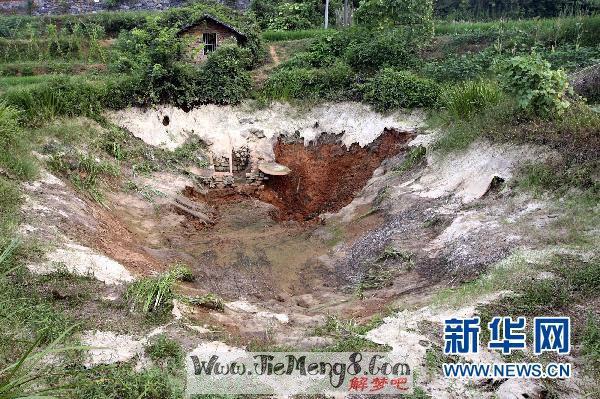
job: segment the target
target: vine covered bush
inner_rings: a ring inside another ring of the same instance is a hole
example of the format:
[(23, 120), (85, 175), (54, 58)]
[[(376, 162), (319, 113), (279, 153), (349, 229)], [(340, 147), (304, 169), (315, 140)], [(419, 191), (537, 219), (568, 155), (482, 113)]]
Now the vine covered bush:
[(376, 110), (381, 111), (387, 111), (398, 108), (425, 107), (429, 107), (437, 104), (441, 91), (440, 86), (432, 80), (420, 77), (408, 71), (401, 71), (390, 68), (385, 68), (361, 87), (364, 101), (373, 105)]
[(551, 69), (550, 63), (536, 54), (526, 56), (518, 56), (505, 61), (500, 68), (500, 80), (504, 89), (509, 95), (514, 96), (519, 107), (527, 112), (544, 117), (561, 114), (571, 105), (567, 97), (571, 92), (565, 71)]

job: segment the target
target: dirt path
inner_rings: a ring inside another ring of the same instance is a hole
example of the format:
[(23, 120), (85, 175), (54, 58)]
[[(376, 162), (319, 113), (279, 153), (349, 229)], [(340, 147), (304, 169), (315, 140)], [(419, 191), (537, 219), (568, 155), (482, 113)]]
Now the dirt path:
[(276, 66), (280, 64), (280, 60), (274, 45), (270, 45), (269, 48), (269, 52), (272, 60), (275, 65)]

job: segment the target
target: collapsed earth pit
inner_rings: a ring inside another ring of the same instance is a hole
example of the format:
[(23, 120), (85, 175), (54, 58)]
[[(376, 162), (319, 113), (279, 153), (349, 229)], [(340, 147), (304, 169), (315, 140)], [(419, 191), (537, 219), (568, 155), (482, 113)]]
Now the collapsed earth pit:
[(276, 162), (291, 168), (291, 173), (285, 176), (271, 176), (266, 183), (266, 189), (261, 193), (259, 198), (276, 206), (280, 209), (279, 220), (310, 220), (325, 212), (336, 212), (351, 202), (384, 160), (399, 154), (406, 149), (406, 144), (413, 138), (414, 134), (387, 128), (374, 142), (362, 148), (357, 142), (348, 147), (341, 143), (339, 135), (323, 134), (306, 146), (302, 139), (296, 140), (280, 137), (274, 147)]
[[(313, 234), (318, 215), (324, 212), (334, 212), (349, 204), (362, 189), (382, 162), (405, 151), (414, 133), (386, 129), (373, 143), (362, 147), (358, 144), (345, 146), (338, 135), (326, 134), (305, 146), (302, 140), (280, 137), (274, 144), (275, 161), (292, 169), (288, 176), (272, 176), (261, 184), (236, 183), (233, 187), (205, 189), (187, 188), (157, 215), (154, 205), (143, 208), (145, 215), (130, 207), (131, 199), (129, 194), (123, 196), (118, 217), (136, 230), (140, 245), (161, 263), (170, 264), (179, 261), (188, 265), (198, 277), (193, 286), (200, 292), (212, 292), (231, 301), (241, 296), (263, 300), (274, 299), (282, 292), (288, 295), (301, 295), (313, 292), (323, 285), (331, 287), (337, 284), (330, 270), (318, 259), (328, 252), (330, 243)], [(145, 223), (140, 226), (139, 219), (144, 219)]]

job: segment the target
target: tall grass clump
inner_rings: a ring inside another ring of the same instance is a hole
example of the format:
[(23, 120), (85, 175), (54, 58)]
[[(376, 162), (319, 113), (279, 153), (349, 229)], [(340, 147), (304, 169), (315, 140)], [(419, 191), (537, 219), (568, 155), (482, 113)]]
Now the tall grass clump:
[(36, 170), (36, 165), (28, 150), (28, 145), (24, 129), (20, 126), (21, 114), (15, 107), (8, 105), (5, 101), (0, 101), (0, 168), (4, 170), (15, 177), (22, 179), (28, 179), (34, 177)]
[(126, 298), (130, 303), (133, 310), (138, 310), (145, 313), (152, 312), (159, 312), (167, 308), (170, 304), (175, 295), (173, 288), (176, 282), (182, 280), (187, 280), (190, 273), (187, 267), (177, 266), (167, 272), (154, 277), (145, 277), (135, 282), (128, 287), (126, 294)]
[(491, 81), (469, 81), (447, 88), (442, 95), (442, 101), (450, 117), (462, 119), (470, 118), (475, 114), (489, 107), (497, 105), (502, 100), (502, 93), (497, 84)]
[(65, 376), (66, 372), (62, 367), (44, 361), (49, 358), (67, 352), (80, 351), (88, 348), (81, 346), (64, 346), (63, 343), (72, 332), (74, 327), (70, 327), (48, 344), (43, 344), (45, 337), (42, 333), (28, 348), (19, 359), (0, 370), (0, 398), (4, 399), (21, 398), (51, 398), (56, 394), (65, 390), (66, 386), (55, 383), (48, 383), (47, 379), (51, 374), (55, 377)]

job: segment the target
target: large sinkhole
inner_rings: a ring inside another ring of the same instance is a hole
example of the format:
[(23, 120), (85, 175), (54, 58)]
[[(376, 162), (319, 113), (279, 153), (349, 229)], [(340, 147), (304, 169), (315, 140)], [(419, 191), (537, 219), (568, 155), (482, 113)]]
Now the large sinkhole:
[(307, 145), (300, 139), (279, 138), (275, 145), (274, 150), (277, 163), (287, 166), (291, 169), (291, 173), (285, 176), (272, 176), (266, 183), (266, 188), (260, 195), (261, 199), (277, 206), (280, 211), (278, 219), (309, 220), (325, 212), (335, 212), (348, 205), (372, 176), (375, 169), (381, 165), (382, 161), (398, 154), (406, 149), (407, 142), (412, 138), (413, 134), (387, 128), (377, 139), (367, 146), (361, 147), (358, 143), (347, 147), (340, 142), (340, 136), (329, 134), (323, 134), (316, 140)]

